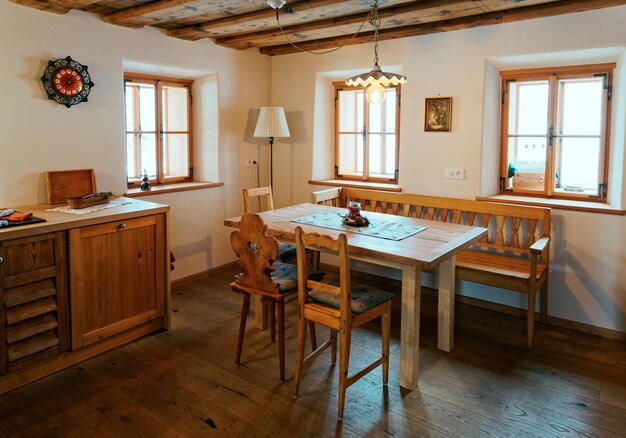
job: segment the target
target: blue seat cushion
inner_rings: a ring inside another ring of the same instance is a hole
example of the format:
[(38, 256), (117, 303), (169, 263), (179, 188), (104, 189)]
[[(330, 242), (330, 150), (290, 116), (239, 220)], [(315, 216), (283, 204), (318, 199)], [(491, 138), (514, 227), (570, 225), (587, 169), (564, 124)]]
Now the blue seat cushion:
[[(273, 265), (275, 269), (271, 274), (271, 278), (277, 285), (280, 292), (287, 292), (296, 289), (298, 285), (297, 282), (297, 265), (289, 264), (279, 262), (275, 262)], [(322, 280), (325, 272), (309, 269), (308, 272), (308, 278), (311, 280), (318, 281)]]
[(288, 260), (296, 257), (296, 249), (295, 245), (292, 245), (279, 242), (278, 245), (278, 258), (282, 261)]
[[(352, 313), (359, 314), (375, 307), (380, 304), (393, 298), (393, 294), (377, 288), (358, 284), (352, 282), (350, 296)], [(311, 290), (308, 295), (313, 301), (331, 306), (336, 308), (340, 308), (339, 297), (329, 293), (317, 290)], [(339, 287), (339, 279), (331, 279), (326, 283)]]

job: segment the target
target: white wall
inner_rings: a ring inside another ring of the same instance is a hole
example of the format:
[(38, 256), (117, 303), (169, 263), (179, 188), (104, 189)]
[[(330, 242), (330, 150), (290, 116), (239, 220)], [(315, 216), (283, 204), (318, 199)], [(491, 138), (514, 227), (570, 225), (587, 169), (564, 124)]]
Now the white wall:
[[(244, 157), (256, 158), (263, 149), (244, 142), (244, 132), (250, 108), (258, 108), (269, 103), (269, 59), (253, 51), (241, 52), (220, 48), (209, 41), (189, 42), (167, 37), (157, 30), (150, 28), (135, 30), (105, 24), (97, 17), (78, 12), (56, 15), (2, 1), (0, 5), (0, 133), (0, 207), (46, 203), (43, 171), (94, 167), (99, 189), (122, 193), (126, 192), (123, 99), (123, 61), (171, 67), (165, 73), (187, 70), (205, 78), (217, 77), (218, 109), (218, 137), (202, 131), (202, 153), (197, 154), (205, 163), (198, 173), (224, 182), (224, 187), (152, 196), (143, 199), (171, 205), (171, 225), (172, 248), (178, 260), (173, 275), (174, 280), (232, 261), (234, 257), (228, 239), (229, 230), (223, 226), (223, 218), (242, 213), (241, 188), (255, 184), (254, 171), (243, 167)], [(87, 102), (69, 109), (47, 100), (39, 79), (48, 60), (69, 56), (86, 65), (95, 84)], [(213, 107), (206, 102), (195, 102), (203, 117), (209, 117)], [(207, 153), (219, 159), (219, 166), (206, 165)], [(200, 127), (196, 118), (195, 128), (215, 131), (207, 119)]]
[[(626, 6), (595, 11), (383, 42), (379, 45), (382, 69), (396, 70), (408, 77), (402, 96), (400, 163), (400, 184), (406, 192), (466, 198), (493, 193), (496, 182), (492, 180), (497, 173), (497, 134), (491, 127), (488, 103), (497, 99), (498, 91), (484, 88), (498, 76), (490, 60), (525, 55), (531, 60), (541, 53), (577, 51), (586, 49), (619, 48), (622, 57), (626, 43)], [(626, 333), (626, 217), (553, 210), (553, 235), (550, 282), (549, 314)], [(313, 175), (314, 157), (323, 156), (317, 150), (328, 137), (320, 124), (319, 101), (329, 95), (316, 89), (324, 77), (333, 77), (333, 72), (366, 71), (372, 64), (373, 46), (368, 44), (344, 48), (333, 54), (323, 55), (297, 54), (272, 58), (272, 104), (284, 106), (287, 111), (302, 111), (308, 141), (297, 146), (283, 143), (277, 166), (282, 172), (275, 179), (276, 206), (308, 201), (313, 187), (306, 181)], [(452, 132), (448, 134), (423, 132), (424, 98), (438, 95), (453, 97)], [(610, 182), (623, 186), (610, 188), (617, 196), (616, 203), (625, 206), (623, 178), (615, 172), (625, 168), (623, 129), (613, 136), (612, 154), (617, 161)], [(461, 292), (525, 308), (525, 297), (464, 283), (460, 288)], [(465, 167), (466, 181), (446, 180), (443, 176), (445, 167)], [(614, 121), (624, 126), (624, 101), (619, 101), (613, 106), (618, 114)], [(624, 69), (618, 71), (617, 99), (624, 99)], [(332, 109), (332, 102), (326, 102), (327, 107)]]

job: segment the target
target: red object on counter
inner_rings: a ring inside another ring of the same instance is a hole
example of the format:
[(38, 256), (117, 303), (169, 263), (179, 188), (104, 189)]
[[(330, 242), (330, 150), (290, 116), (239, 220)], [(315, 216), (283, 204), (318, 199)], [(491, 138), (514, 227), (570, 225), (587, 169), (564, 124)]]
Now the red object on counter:
[(3, 218), (11, 222), (22, 221), (29, 218), (33, 216), (33, 213), (27, 213), (15, 212), (10, 215)]

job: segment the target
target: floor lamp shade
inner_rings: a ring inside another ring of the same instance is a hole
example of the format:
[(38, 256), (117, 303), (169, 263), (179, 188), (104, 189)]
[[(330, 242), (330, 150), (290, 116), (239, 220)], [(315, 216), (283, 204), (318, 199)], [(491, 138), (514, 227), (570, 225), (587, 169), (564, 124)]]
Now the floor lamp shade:
[(270, 185), (273, 190), (273, 143), (275, 137), (289, 137), (290, 134), (283, 107), (262, 107), (260, 111), (256, 126), (254, 133), (254, 137), (261, 137), (269, 139), (270, 149)]
[(266, 138), (275, 137), (289, 137), (290, 134), (285, 115), (284, 109), (281, 107), (262, 107), (260, 111), (256, 126), (254, 133), (254, 137), (262, 137)]

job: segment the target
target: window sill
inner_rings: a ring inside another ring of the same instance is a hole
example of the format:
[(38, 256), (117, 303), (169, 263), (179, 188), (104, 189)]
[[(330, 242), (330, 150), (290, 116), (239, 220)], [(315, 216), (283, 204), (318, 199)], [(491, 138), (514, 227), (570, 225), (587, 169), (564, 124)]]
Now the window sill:
[(500, 195), (493, 195), (491, 196), (474, 198), (479, 201), (483, 201), (534, 206), (547, 207), (557, 209), (579, 211), (617, 215), (625, 215), (626, 211), (615, 208), (607, 204), (601, 203), (581, 201), (557, 199), (549, 199), (524, 196)]
[(384, 191), (397, 192), (401, 192), (402, 188), (395, 184), (380, 183), (355, 181), (345, 180), (333, 179), (331, 180), (309, 180), (309, 184), (318, 185), (322, 185), (338, 187), (346, 187), (366, 189), (372, 189)]
[(205, 182), (183, 182), (185, 183), (166, 184), (153, 186), (151, 190), (147, 191), (144, 191), (138, 188), (128, 189), (127, 193), (123, 196), (130, 197), (139, 197), (155, 195), (175, 192), (195, 190), (216, 187), (220, 187), (225, 184), (222, 182), (215, 183)]

